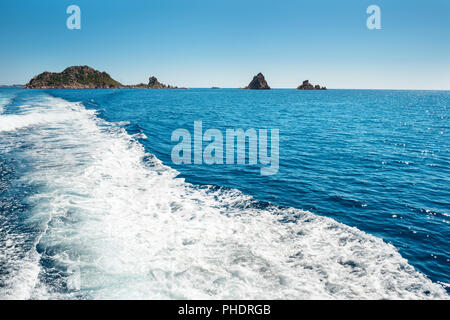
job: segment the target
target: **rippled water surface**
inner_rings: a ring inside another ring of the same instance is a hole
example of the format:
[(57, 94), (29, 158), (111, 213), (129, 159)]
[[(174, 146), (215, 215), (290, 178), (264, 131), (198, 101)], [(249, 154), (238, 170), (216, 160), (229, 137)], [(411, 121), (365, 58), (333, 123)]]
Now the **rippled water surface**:
[[(251, 91), (226, 89), (154, 90), (36, 90), (0, 89), (0, 298), (78, 298), (82, 299), (129, 298), (446, 298), (450, 281), (450, 178), (450, 92), (357, 90), (300, 91), (292, 90)], [(277, 175), (261, 176), (258, 166), (226, 165), (174, 165), (170, 157), (172, 148), (171, 133), (182, 127), (193, 133), (193, 123), (202, 120), (203, 129), (280, 129), (280, 166)]]

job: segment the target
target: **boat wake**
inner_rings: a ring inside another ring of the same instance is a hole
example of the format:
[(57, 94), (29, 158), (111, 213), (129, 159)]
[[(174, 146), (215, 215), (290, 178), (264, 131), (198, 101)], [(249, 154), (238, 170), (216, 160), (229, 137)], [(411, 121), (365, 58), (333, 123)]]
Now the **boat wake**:
[(389, 244), (380, 239), (327, 218), (296, 209), (262, 204), (237, 190), (214, 187), (192, 185), (177, 177), (178, 172), (160, 162), (120, 126), (105, 122), (79, 103), (71, 103), (42, 93), (26, 101), (14, 115), (0, 115), (0, 149), (6, 158), (25, 159), (27, 166), (18, 167), (12, 185), (30, 188), (21, 201), (24, 207), (19, 219), (3, 218), (0, 225), (1, 245), (6, 249), (0, 256), (0, 298), (39, 299), (309, 299), (418, 299), (448, 298), (445, 290), (418, 272)]

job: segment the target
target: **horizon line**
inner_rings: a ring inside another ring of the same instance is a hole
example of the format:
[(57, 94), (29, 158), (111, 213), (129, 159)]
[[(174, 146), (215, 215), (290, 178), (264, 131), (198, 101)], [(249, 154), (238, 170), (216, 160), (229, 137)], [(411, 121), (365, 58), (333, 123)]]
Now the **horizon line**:
[[(251, 91), (259, 91), (282, 90), (309, 91), (316, 91), (339, 90), (366, 90), (389, 91), (450, 91), (450, 89), (424, 89), (402, 88), (331, 88), (327, 87), (327, 90), (304, 90), (298, 89), (294, 87), (272, 87), (268, 90), (248, 90)], [(201, 87), (193, 86), (191, 87), (187, 86), (184, 88), (191, 89), (212, 89), (216, 90), (225, 89), (246, 90), (244, 87), (219, 87), (213, 86)], [(49, 88), (45, 89), (37, 88), (33, 88), (30, 90), (100, 90), (110, 89), (108, 88), (77, 88), (79, 89), (71, 88)], [(10, 88), (24, 89), (25, 84), (0, 84), (0, 89)], [(125, 90), (129, 89), (132, 90), (166, 90), (163, 88), (160, 89), (156, 88), (151, 89), (145, 88), (112, 88), (109, 90), (116, 90), (114, 89)]]
[[(450, 91), (450, 88), (434, 88), (430, 89), (416, 88), (407, 88), (403, 87), (397, 88), (367, 88), (341, 88), (331, 87), (325, 86), (329, 90), (382, 90), (405, 91)], [(204, 89), (214, 88), (217, 89), (245, 89), (245, 84), (244, 86), (228, 87), (222, 87), (213, 84), (206, 86), (189, 86), (183, 85), (179, 88)], [(107, 73), (113, 80), (118, 81), (111, 77), (110, 73), (105, 71), (101, 71), (95, 67), (91, 67), (90, 65), (86, 64), (80, 64), (76, 65), (72, 65), (64, 68), (61, 72), (55, 71), (48, 71), (46, 70), (36, 75), (39, 75), (45, 72), (56, 73), (60, 73), (67, 69), (73, 67), (88, 67), (95, 70), (100, 72)], [(0, 87), (22, 87), (26, 85), (30, 80), (23, 84), (12, 83), (10, 84), (0, 84)], [(290, 87), (270, 87), (270, 89), (274, 89), (287, 90), (292, 89), (297, 90), (298, 85)], [(309, 90), (298, 90), (300, 91), (311, 91)], [(124, 86), (128, 86), (127, 84), (123, 84)], [(32, 79), (36, 76), (32, 76), (31, 79)]]

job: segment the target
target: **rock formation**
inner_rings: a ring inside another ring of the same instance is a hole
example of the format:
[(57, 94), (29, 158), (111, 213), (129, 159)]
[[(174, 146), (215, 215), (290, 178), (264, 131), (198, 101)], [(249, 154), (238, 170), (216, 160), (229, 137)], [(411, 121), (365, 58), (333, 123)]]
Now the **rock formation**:
[(156, 77), (153, 76), (149, 78), (148, 88), (158, 89), (162, 89), (170, 87), (171, 86), (168, 86), (159, 82)]
[(298, 88), (297, 86), (297, 90), (326, 90), (326, 87), (321, 87), (320, 85), (316, 85), (314, 86), (308, 81), (310, 80), (305, 80)]
[[(149, 79), (149, 83), (147, 84), (143, 84), (143, 83), (136, 85), (126, 86), (129, 88), (148, 89), (178, 89), (178, 87), (164, 84), (159, 82), (157, 78), (153, 76), (152, 75)], [(181, 89), (186, 89), (184, 88), (183, 88)]]
[(263, 74), (262, 73), (258, 73), (253, 79), (247, 87), (245, 87), (245, 89), (262, 90), (266, 90), (270, 89), (270, 88), (265, 79)]
[(44, 72), (36, 76), (28, 83), (23, 87), (31, 89), (36, 88), (42, 89), (63, 88), (81, 89), (90, 88), (123, 88), (123, 85), (110, 77), (110, 75), (105, 72), (101, 72), (90, 67), (86, 66), (72, 66), (59, 73)]

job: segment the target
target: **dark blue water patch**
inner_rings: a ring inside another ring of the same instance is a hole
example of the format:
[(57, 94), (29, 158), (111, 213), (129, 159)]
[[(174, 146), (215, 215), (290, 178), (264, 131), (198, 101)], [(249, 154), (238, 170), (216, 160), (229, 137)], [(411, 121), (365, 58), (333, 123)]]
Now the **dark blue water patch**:
[(128, 124), (124, 125), (124, 127), (127, 131), (128, 133), (132, 135), (137, 134), (143, 133), (143, 129), (137, 124), (133, 123)]
[[(98, 115), (109, 122), (129, 122), (125, 127), (131, 134), (143, 133), (149, 138), (140, 140), (147, 151), (180, 172), (180, 176), (197, 185), (210, 185), (237, 189), (263, 203), (309, 210), (375, 235), (396, 246), (402, 255), (414, 266), (435, 281), (450, 283), (449, 228), (450, 200), (450, 123), (449, 119), (450, 91), (333, 90), (310, 92), (291, 90), (252, 91), (227, 89), (220, 90), (192, 89), (188, 90), (51, 90), (47, 92), (71, 101), (81, 101), (89, 108), (102, 111)], [(275, 176), (261, 176), (256, 166), (219, 165), (175, 165), (171, 159), (172, 142), (171, 135), (174, 130), (183, 128), (193, 132), (193, 122), (203, 121), (204, 130), (212, 128), (225, 132), (227, 128), (258, 129), (275, 128), (280, 130), (280, 170)]]

